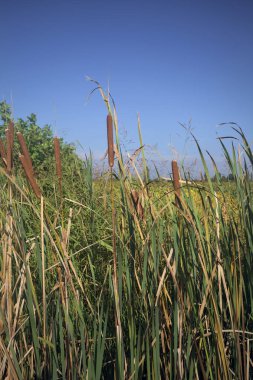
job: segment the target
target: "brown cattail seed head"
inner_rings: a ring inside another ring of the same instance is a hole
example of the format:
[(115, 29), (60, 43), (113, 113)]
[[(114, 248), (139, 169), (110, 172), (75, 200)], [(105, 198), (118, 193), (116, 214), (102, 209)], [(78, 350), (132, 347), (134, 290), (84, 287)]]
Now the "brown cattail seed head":
[(173, 183), (174, 189), (176, 196), (176, 201), (179, 201), (180, 195), (180, 185), (179, 170), (178, 168), (177, 161), (173, 160), (172, 163), (172, 167)]
[(28, 162), (27, 161), (26, 157), (23, 155), (19, 155), (19, 158), (23, 166), (25, 173), (36, 196), (40, 199), (41, 195), (41, 191), (37, 183), (33, 174), (32, 169)]
[(108, 114), (107, 117), (107, 130), (108, 148), (108, 162), (110, 167), (112, 168), (114, 164), (114, 150), (113, 133), (113, 122), (111, 114)]
[(28, 166), (29, 166), (31, 172), (33, 173), (33, 167), (32, 162), (27, 146), (24, 138), (22, 133), (21, 132), (17, 132), (17, 136), (21, 149), (26, 161)]

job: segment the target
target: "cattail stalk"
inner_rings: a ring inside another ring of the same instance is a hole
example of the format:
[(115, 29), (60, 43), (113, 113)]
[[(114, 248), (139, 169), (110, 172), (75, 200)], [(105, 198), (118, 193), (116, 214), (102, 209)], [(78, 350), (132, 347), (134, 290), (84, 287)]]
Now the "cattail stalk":
[[(119, 352), (121, 352), (123, 335), (122, 336), (121, 317), (119, 295), (118, 279), (117, 270), (117, 262), (116, 239), (116, 212), (114, 202), (114, 196), (113, 177), (114, 155), (113, 127), (113, 122), (111, 114), (107, 114), (107, 129), (108, 151), (108, 162), (110, 167), (111, 183), (111, 198), (112, 220), (112, 237), (113, 259), (114, 268), (113, 275), (113, 281), (115, 301), (115, 323), (117, 340), (117, 344)], [(121, 355), (119, 355), (119, 361), (121, 361)]]
[(60, 148), (60, 144), (59, 139), (60, 138), (56, 137), (54, 139), (54, 149), (55, 155), (56, 169), (56, 173), (58, 178), (59, 184), (60, 193), (62, 193), (62, 167), (61, 163)]
[(113, 122), (111, 114), (108, 114), (107, 117), (107, 131), (108, 149), (108, 162), (110, 167), (112, 168), (114, 165), (114, 151), (113, 134)]
[(110, 167), (111, 181), (111, 196), (112, 218), (112, 227), (113, 231), (112, 238), (113, 251), (114, 261), (114, 273), (115, 287), (118, 288), (117, 283), (117, 265), (116, 244), (116, 220), (114, 202), (114, 193), (113, 182), (112, 171), (114, 164), (114, 151), (113, 130), (113, 122), (111, 114), (107, 114), (107, 129), (108, 151), (108, 162)]
[(45, 276), (45, 256), (44, 235), (44, 204), (43, 197), (41, 197), (41, 213), (40, 217), (41, 225), (41, 251), (42, 271), (42, 295), (43, 315), (43, 341), (44, 339), (43, 348), (43, 353), (44, 359), (46, 362), (46, 288), (45, 283), (46, 285)]
[[(12, 335), (13, 313), (12, 285), (13, 278), (12, 273), (12, 266), (13, 244), (13, 217), (11, 212), (7, 214), (6, 222), (7, 242), (7, 250), (5, 251), (6, 255), (3, 260), (6, 264), (6, 269), (4, 283), (5, 283), (6, 299), (7, 302), (6, 307), (6, 312), (9, 334)], [(2, 146), (2, 151), (1, 155), (6, 161), (6, 169), (8, 174), (11, 174), (13, 164), (12, 160), (13, 156), (14, 132), (14, 123), (10, 122), (8, 127), (5, 131), (6, 137), (6, 155), (4, 150)], [(10, 180), (8, 185), (9, 203), (12, 206), (12, 185)], [(8, 366), (7, 373), (7, 378), (11, 378), (11, 368), (12, 367)]]

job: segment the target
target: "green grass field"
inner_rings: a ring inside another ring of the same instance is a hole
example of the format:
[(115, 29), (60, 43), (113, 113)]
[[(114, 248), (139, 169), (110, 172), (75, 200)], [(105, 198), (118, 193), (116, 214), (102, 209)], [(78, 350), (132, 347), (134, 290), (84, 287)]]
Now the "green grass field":
[(222, 146), (225, 157), (235, 181), (229, 183), (220, 181), (216, 165), (217, 179), (212, 181), (200, 146), (199, 153), (207, 181), (182, 185), (177, 199), (171, 183), (149, 183), (144, 148), (139, 152), (142, 162), (142, 171), (137, 170), (134, 159), (130, 160), (131, 170), (121, 154), (115, 112), (109, 108), (113, 116), (116, 149), (114, 167), (98, 180), (94, 180), (92, 158), (88, 156), (82, 164), (69, 157), (69, 169), (63, 165), (66, 158), (61, 151), (62, 168), (39, 176), (28, 167), (30, 174), (38, 183), (42, 196), (37, 197), (21, 166), (17, 169), (7, 162), (10, 149), (22, 149), (10, 143), (8, 135), (3, 141), (6, 151), (0, 170), (1, 193), (0, 198), (0, 292), (1, 296), (0, 319), (0, 379), (174, 379), (250, 379), (253, 375), (252, 349), (253, 333), (253, 204), (251, 175), (253, 160), (252, 152), (242, 130), (236, 129), (246, 160), (242, 161), (233, 147), (228, 151)]

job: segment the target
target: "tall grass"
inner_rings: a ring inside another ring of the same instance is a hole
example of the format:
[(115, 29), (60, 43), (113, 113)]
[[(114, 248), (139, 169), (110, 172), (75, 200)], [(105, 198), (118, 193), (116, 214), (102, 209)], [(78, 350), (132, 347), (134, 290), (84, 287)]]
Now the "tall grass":
[[(140, 140), (141, 149), (126, 163), (119, 144), (117, 117), (101, 87), (98, 87), (109, 111), (109, 128), (114, 125), (115, 147), (110, 136), (108, 151), (112, 189), (108, 188), (106, 177), (96, 182), (92, 177), (92, 159), (86, 159), (82, 176), (75, 181), (83, 181), (84, 193), (75, 198), (74, 188), (66, 190), (68, 181), (61, 172), (59, 146), (55, 140), (56, 162), (56, 175), (59, 191), (55, 196), (43, 197), (43, 185), (39, 194), (25, 180), (24, 176), (13, 177), (9, 160), (11, 141), (1, 144), (3, 163), (7, 167), (1, 167), (0, 258), (1, 275), (0, 280), (1, 303), (0, 312), (0, 378), (19, 379), (124, 379), (252, 379), (252, 330), (253, 290), (252, 272), (253, 258), (253, 201), (250, 177), (253, 161), (252, 151), (242, 130), (235, 128), (246, 159), (241, 160), (233, 145), (230, 152), (221, 140), (221, 144), (226, 160), (235, 179), (231, 189), (221, 181), (215, 162), (216, 182), (211, 180), (204, 154), (196, 141), (207, 182), (178, 185), (166, 189), (150, 183), (141, 135)], [(144, 172), (139, 172), (134, 160), (141, 152)], [(159, 193), (159, 202), (151, 190), (155, 185)], [(28, 162), (30, 177), (34, 175)], [(114, 151), (116, 164), (113, 172)]]

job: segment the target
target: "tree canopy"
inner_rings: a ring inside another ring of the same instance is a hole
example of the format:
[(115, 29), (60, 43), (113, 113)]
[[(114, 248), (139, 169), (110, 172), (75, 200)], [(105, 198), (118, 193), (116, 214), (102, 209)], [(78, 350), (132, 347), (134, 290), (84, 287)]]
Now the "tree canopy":
[[(33, 164), (36, 173), (39, 175), (45, 171), (48, 171), (51, 167), (54, 160), (53, 131), (49, 124), (41, 128), (37, 123), (37, 116), (32, 112), (26, 119), (18, 118), (15, 122), (15, 130), (22, 133), (25, 139)], [(10, 106), (3, 100), (0, 104), (0, 137), (4, 142), (5, 138), (5, 130), (12, 119), (11, 110)], [(76, 152), (75, 146), (67, 143), (60, 139), (62, 158), (67, 157), (69, 161), (74, 158), (81, 161), (77, 155)], [(19, 166), (18, 161), (19, 148), (17, 140), (16, 138), (14, 141), (14, 166)]]

